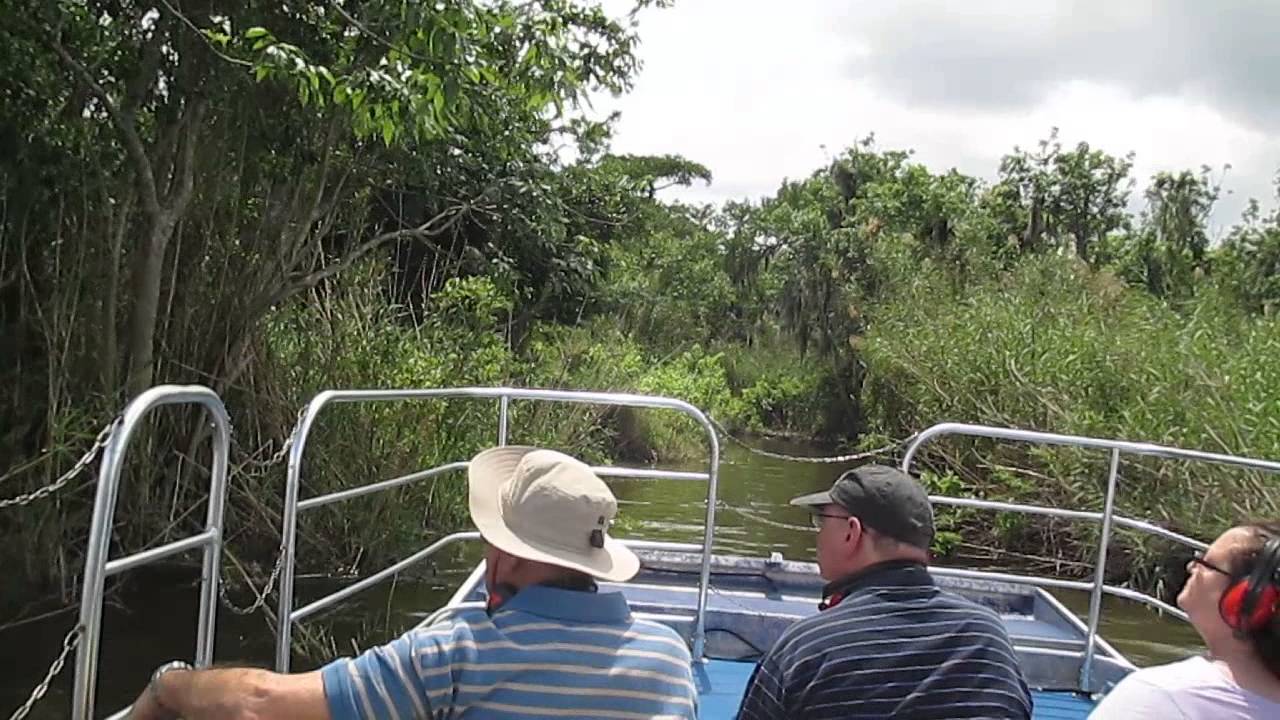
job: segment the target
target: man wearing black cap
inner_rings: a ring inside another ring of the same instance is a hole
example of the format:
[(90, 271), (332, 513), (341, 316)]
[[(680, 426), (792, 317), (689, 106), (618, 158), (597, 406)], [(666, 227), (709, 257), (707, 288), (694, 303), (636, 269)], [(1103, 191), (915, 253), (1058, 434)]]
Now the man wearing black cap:
[(796, 498), (790, 503), (807, 508), (818, 531), (817, 558), (822, 577), (828, 581), (819, 613), (789, 627), (764, 657), (748, 684), (739, 715), (744, 720), (771, 718), (1031, 718), (1031, 699), (1006, 631), (995, 613), (955, 594), (938, 589), (926, 568), (934, 532), (933, 511), (924, 488), (907, 474), (890, 467), (871, 465), (844, 472), (828, 491)]

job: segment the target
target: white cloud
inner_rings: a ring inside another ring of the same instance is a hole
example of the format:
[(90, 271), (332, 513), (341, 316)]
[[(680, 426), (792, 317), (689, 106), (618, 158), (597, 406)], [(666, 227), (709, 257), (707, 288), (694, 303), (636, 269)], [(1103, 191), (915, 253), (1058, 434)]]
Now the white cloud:
[[(1032, 43), (1008, 29), (1019, 28), (1031, 37), (1048, 32), (1063, 11), (1002, 0), (960, 3), (964, 11), (940, 12), (940, 5), (806, 0), (681, 0), (674, 8), (642, 13), (640, 20), (642, 70), (633, 92), (621, 98), (597, 98), (596, 108), (623, 112), (614, 146), (619, 153), (678, 153), (711, 167), (714, 184), (670, 191), (673, 197), (698, 202), (770, 195), (784, 177), (803, 177), (864, 135), (874, 132), (882, 148), (915, 148), (917, 159), (938, 171), (953, 167), (984, 178), (993, 178), (1000, 157), (1016, 145), (1031, 146), (1057, 125), (1065, 144), (1083, 140), (1115, 154), (1136, 152), (1134, 208), (1141, 207), (1141, 192), (1151, 172), (1232, 164), (1214, 222), (1220, 226), (1234, 222), (1247, 198), (1274, 199), (1270, 182), (1280, 163), (1280, 138), (1268, 131), (1269, 115), (1250, 116), (1244, 109), (1263, 104), (1243, 98), (1236, 78), (1224, 78), (1220, 93), (1201, 76), (1162, 83), (1120, 68), (1111, 76), (1097, 63), (1076, 71), (1071, 63), (1053, 64), (1062, 52), (1089, 53), (1089, 46), (1045, 41), (1045, 57), (1034, 56)], [(1126, 29), (1152, 12), (1098, 18)], [(1099, 32), (1096, 39), (1116, 58), (1114, 33)], [(946, 38), (969, 51), (929, 49)], [(914, 63), (902, 48), (920, 48), (925, 61)], [(973, 102), (965, 102), (967, 89), (982, 88)], [(1034, 76), (1035, 90), (1013, 86)], [(891, 58), (879, 63), (878, 54), (895, 47)], [(1063, 36), (1082, 42), (1090, 38), (1077, 33)], [(905, 84), (898, 92), (886, 82)], [(954, 33), (936, 23), (952, 23)]]

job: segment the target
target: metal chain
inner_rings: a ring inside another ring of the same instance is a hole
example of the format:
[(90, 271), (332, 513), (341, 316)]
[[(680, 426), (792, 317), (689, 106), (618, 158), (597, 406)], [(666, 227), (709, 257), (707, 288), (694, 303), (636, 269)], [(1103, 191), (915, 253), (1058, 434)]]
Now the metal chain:
[[(230, 600), (227, 591), (228, 583), (224, 580), (219, 582), (219, 596), (225, 608), (238, 615), (250, 615), (265, 605), (278, 579), (284, 563), (286, 548), (282, 540), (274, 566), (261, 591), (254, 588), (253, 583), (246, 577), (245, 583), (255, 598), (252, 604), (247, 607), (239, 607)], [(236, 472), (249, 465), (260, 471), (277, 466), (289, 453), (307, 410), (305, 406), (298, 413), (294, 426), (277, 451), (267, 461), (257, 461), (249, 453), (239, 450), (246, 457), (236, 466)], [(235, 435), (233, 431), (231, 435), (235, 447), (239, 449), (239, 445), (235, 441)]]
[(62, 650), (47, 671), (43, 680), (35, 687), (27, 701), (10, 715), (9, 720), (21, 720), (26, 717), (34, 706), (47, 692), (53, 680), (61, 671), (69, 654), (80, 643), (84, 628), (80, 625), (76, 625), (64, 638)]
[(272, 591), (282, 569), (284, 560), (285, 548), (282, 544), (275, 565), (261, 592), (255, 589), (250, 581), (246, 579), (246, 584), (255, 597), (254, 602), (246, 608), (242, 608), (234, 604), (227, 595), (227, 585), (225, 581), (219, 583), (219, 595), (225, 608), (238, 615), (251, 615), (264, 605)]
[(838, 464), (887, 455), (893, 451), (911, 442), (919, 433), (914, 433), (900, 440), (895, 441), (880, 448), (852, 454), (825, 457), (795, 456), (772, 452), (756, 448), (729, 433), (719, 422), (709, 416), (708, 419), (721, 435), (747, 450), (755, 454), (776, 459), (795, 462), (820, 463)]
[(278, 465), (288, 454), (291, 448), (298, 429), (308, 408), (304, 406), (299, 412), (295, 420), (295, 424), (281, 446), (271, 457), (264, 461), (258, 460), (254, 457), (255, 453), (250, 453), (242, 448), (239, 444), (233, 427), (230, 428), (233, 446), (243, 458), (235, 465), (235, 473), (246, 467), (250, 467), (256, 470), (266, 470)]
[(0, 509), (16, 506), (24, 506), (50, 495), (61, 489), (84, 469), (88, 464), (94, 460), (100, 450), (107, 445), (112, 434), (123, 418), (118, 415), (98, 433), (92, 446), (75, 464), (72, 468), (53, 482), (32, 492), (14, 497), (0, 500)]

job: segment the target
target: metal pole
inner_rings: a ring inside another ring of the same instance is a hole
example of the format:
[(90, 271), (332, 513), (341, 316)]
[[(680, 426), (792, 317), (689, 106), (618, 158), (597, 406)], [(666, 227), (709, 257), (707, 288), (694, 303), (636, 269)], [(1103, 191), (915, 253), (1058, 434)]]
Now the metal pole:
[(940, 423), (920, 432), (906, 449), (901, 468), (908, 472), (919, 447), (935, 438), (948, 435), (959, 435), (1045, 444), (1092, 448), (1106, 450), (1114, 449), (1133, 454), (1179, 460), (1186, 460), (1222, 464), (1280, 474), (1280, 461), (1266, 460), (1164, 446), (1146, 443), (1111, 440), (1016, 429), (958, 423)]
[[(216, 393), (206, 387), (165, 385), (151, 388), (134, 398), (125, 409), (122, 420), (106, 446), (100, 467), (86, 555), (79, 623), (84, 633), (77, 649), (72, 699), (72, 720), (88, 720), (93, 717), (101, 633), (103, 599), (115, 507), (124, 458), (134, 431), (148, 413), (158, 405), (197, 404), (210, 411), (218, 427), (214, 437), (214, 471), (210, 488), (211, 495), (206, 530), (217, 529), (205, 549), (200, 617), (197, 644), (197, 662), (208, 664), (212, 659), (215, 607), (209, 602), (210, 594), (216, 599), (221, 522), (225, 495), (230, 423), (223, 403)], [(215, 581), (212, 585), (207, 581), (211, 571)]]
[(329, 400), (332, 392), (327, 390), (315, 396), (309, 404), (303, 418), (295, 427), (288, 459), (285, 493), (282, 510), (282, 550), (281, 569), (278, 579), (279, 596), (278, 600), (275, 668), (277, 672), (284, 673), (289, 671), (293, 617), (293, 600), (295, 561), (296, 525), (301, 466), (303, 454), (311, 426), (319, 412)]
[(83, 633), (76, 655), (76, 667), (72, 699), (72, 720), (88, 720), (92, 719), (95, 700), (97, 664), (100, 647), (101, 623), (106, 561), (123, 455), (138, 418), (131, 403), (122, 422), (110, 439), (102, 457), (86, 555), (79, 620)]
[(1095, 577), (1091, 591), (1085, 652), (1080, 675), (1080, 687), (1085, 692), (1091, 691), (1092, 670), (1101, 606), (1109, 541), (1111, 529), (1120, 453), (1119, 448), (1112, 448), (1098, 552), (1095, 571)]
[(498, 446), (506, 446), (508, 443), (508, 429), (509, 407), (510, 398), (507, 394), (500, 395), (500, 412), (499, 419)]
[(198, 668), (212, 666), (219, 590), (223, 524), (230, 449), (230, 429), (229, 420), (225, 413), (212, 412), (214, 429), (212, 452), (212, 471), (206, 523), (206, 531), (213, 531), (215, 538), (205, 546), (203, 555), (201, 595), (199, 609), (198, 631), (195, 663)]
[(696, 613), (692, 639), (691, 655), (695, 662), (701, 660), (705, 644), (705, 618), (708, 599), (715, 524), (715, 516), (718, 488), (719, 446), (717, 433), (703, 414), (699, 410), (696, 418), (701, 422), (708, 433), (710, 444), (710, 455), (708, 473), (707, 503)]

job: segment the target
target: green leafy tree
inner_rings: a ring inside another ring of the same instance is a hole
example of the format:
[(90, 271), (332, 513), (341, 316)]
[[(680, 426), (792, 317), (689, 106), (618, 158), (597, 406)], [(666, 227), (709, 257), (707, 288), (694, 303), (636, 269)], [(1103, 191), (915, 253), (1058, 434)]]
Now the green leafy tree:
[[(1219, 282), (1230, 289), (1242, 306), (1251, 312), (1273, 315), (1280, 306), (1280, 207), (1274, 208), (1269, 216), (1264, 216), (1258, 203), (1252, 200), (1244, 213), (1243, 222), (1232, 230), (1212, 257)], [(1277, 183), (1277, 197), (1280, 198), (1280, 179)]]
[[(634, 26), (611, 18), (593, 1), (334, 0), (301, 4), (243, 0), (210, 4), (121, 0), (16, 0), (0, 6), (0, 118), (0, 327), (6, 430), (0, 438), (0, 468), (49, 448), (72, 447), (126, 397), (159, 381), (200, 379), (224, 395), (230, 406), (256, 409), (237, 424), (244, 446), (284, 433), (303, 387), (265, 385), (279, 376), (262, 374), (271, 317), (335, 292), (352, 269), (391, 260), (390, 278), (351, 275), (351, 283), (386, 282), (387, 299), (398, 304), (420, 289), (418, 313), (368, 313), (372, 317), (419, 323), (432, 312), (429, 297), (457, 277), (488, 276), (512, 328), (523, 316), (564, 318), (591, 296), (613, 231), (645, 189), (630, 185), (597, 195), (611, 180), (567, 168), (555, 148), (564, 143), (602, 144), (609, 128), (573, 117), (585, 93), (626, 90), (636, 69)], [(180, 450), (151, 459), (161, 471), (129, 484), (121, 496), (122, 546), (135, 549), (174, 529), (170, 516), (192, 501), (200, 465), (194, 458), (208, 425), (192, 418), (187, 428), (147, 445)], [(35, 509), (14, 531), (43, 547), (65, 547), (87, 516), (84, 501)], [(32, 578), (48, 577), (49, 563), (5, 556)], [(233, 512), (262, 513), (262, 506), (246, 496), (232, 501)], [(43, 468), (54, 477), (63, 459), (61, 451)], [(32, 487), (50, 477), (25, 476)]]
[(1016, 191), (1024, 212), (1001, 212), (1010, 235), (1016, 231), (1009, 222), (1025, 219), (1025, 225), (1018, 235), (1021, 249), (1025, 252), (1046, 249), (1046, 237), (1052, 246), (1060, 246), (1065, 237), (1070, 236), (1076, 256), (1094, 266), (1093, 245), (1113, 231), (1123, 228), (1127, 220), (1126, 205), (1133, 182), (1129, 176), (1133, 155), (1117, 158), (1081, 142), (1072, 150), (1064, 151), (1055, 128), (1047, 139), (1040, 141), (1034, 153), (1019, 148), (1001, 160), (999, 194)]
[(1186, 170), (1175, 174), (1163, 172), (1154, 176), (1146, 193), (1147, 205), (1134, 232), (1116, 237), (1108, 254), (1114, 256), (1109, 263), (1130, 282), (1144, 287), (1154, 296), (1173, 299), (1184, 298), (1194, 293), (1198, 282), (1209, 269), (1209, 241), (1206, 224), (1218, 195), (1218, 187), (1211, 181), (1209, 168), (1203, 168), (1199, 175)]

